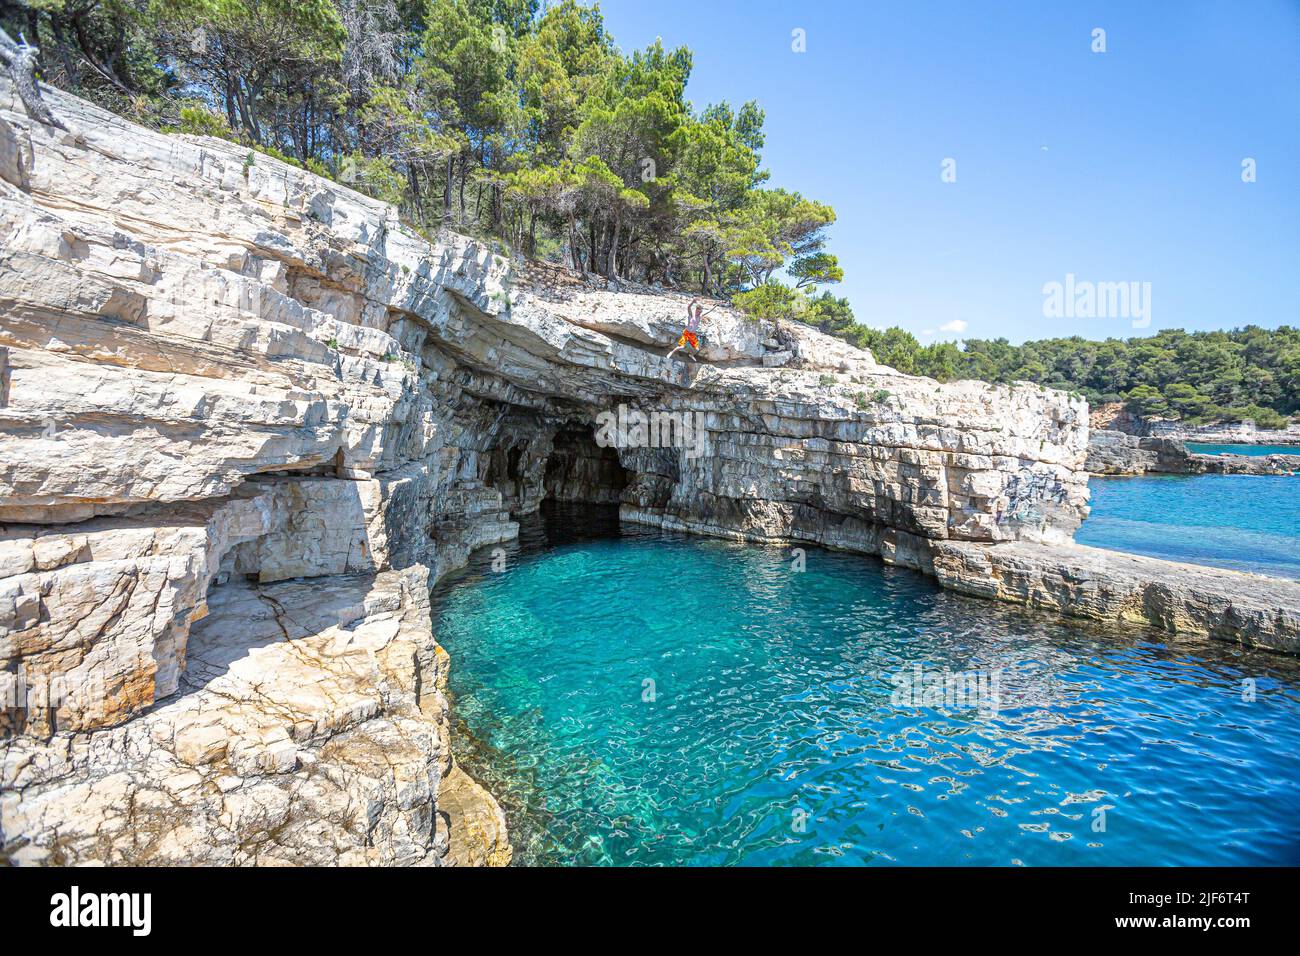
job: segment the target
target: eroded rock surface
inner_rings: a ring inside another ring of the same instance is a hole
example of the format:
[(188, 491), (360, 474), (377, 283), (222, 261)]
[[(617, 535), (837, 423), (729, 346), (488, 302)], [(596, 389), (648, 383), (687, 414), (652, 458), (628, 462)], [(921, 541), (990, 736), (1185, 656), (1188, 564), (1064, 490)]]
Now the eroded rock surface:
[(20, 736), (2, 746), (0, 816), (12, 861), (24, 863), (268, 865), (299, 864), (384, 865), (509, 862), (504, 821), (495, 801), (454, 766), (448, 744), (448, 706), (442, 691), (447, 661), (429, 630), (427, 570), (341, 576), (260, 586), (241, 581), (213, 589), (208, 616), (191, 628), (186, 670), (177, 693), (136, 719), (93, 734), (57, 735), (47, 743)]

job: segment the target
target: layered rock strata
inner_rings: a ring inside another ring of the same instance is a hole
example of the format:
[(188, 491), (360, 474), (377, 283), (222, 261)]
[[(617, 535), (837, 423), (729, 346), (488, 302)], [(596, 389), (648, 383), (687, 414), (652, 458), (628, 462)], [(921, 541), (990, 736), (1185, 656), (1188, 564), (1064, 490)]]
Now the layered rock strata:
[(0, 668), (0, 857), (20, 863), (500, 863), (510, 858), (500, 809), (452, 762), (443, 682), (448, 664), (431, 634), (429, 583), (479, 547), (517, 534), (502, 495), (479, 480), (493, 440), (520, 426), (500, 402), (478, 397), (456, 362), (434, 350), (422, 357), (427, 317), (459, 295), (488, 299), (506, 265), (487, 250), (456, 239), (436, 249), (398, 224), (387, 207), (229, 145), (155, 135), (51, 90), (69, 132), (33, 125), (0, 83)]
[[(451, 762), (442, 682), (447, 671), (421, 593), (476, 548), (509, 539), (544, 500), (620, 503), (624, 519), (755, 540), (805, 541), (870, 553), (956, 581), (937, 565), (949, 546), (1002, 555), (1011, 546), (1054, 556), (1087, 512), (1085, 403), (1033, 385), (940, 384), (877, 365), (869, 355), (803, 326), (751, 320), (722, 307), (708, 317), (699, 363), (668, 358), (688, 297), (635, 286), (613, 291), (541, 266), (522, 271), (491, 248), (451, 233), (429, 239), (401, 221), (393, 208), (282, 162), (217, 139), (155, 134), (53, 90), (46, 97), (68, 130), (33, 124), (0, 79), (0, 692), (8, 698), (0, 731), (0, 853), (18, 862), (502, 863), (509, 854), (496, 804)], [(1219, 636), (1251, 641), (1253, 618)]]

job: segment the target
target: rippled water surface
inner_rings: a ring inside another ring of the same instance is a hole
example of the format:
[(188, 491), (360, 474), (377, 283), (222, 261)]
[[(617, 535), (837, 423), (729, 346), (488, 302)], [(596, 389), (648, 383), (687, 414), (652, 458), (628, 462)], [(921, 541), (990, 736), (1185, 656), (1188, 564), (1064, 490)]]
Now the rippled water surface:
[[(876, 864), (959, 865), (1255, 864), (1300, 862), (1300, 673), (1291, 659), (1200, 641), (1171, 642), (1147, 630), (1093, 630), (942, 592), (924, 577), (867, 558), (808, 549), (802, 574), (787, 551), (647, 532), (558, 512), (508, 551), (504, 573), (491, 571), (489, 551), (434, 594), (438, 638), (450, 652), (458, 758), (503, 800), (519, 862), (553, 864)], [(918, 673), (967, 672), (998, 692), (945, 700), (904, 694), (897, 675)]]
[(1168, 559), (1300, 579), (1300, 476), (1203, 475), (1190, 476), (1156, 475), (1130, 478), (1091, 478), (1091, 513), (1074, 537), (1079, 543)]

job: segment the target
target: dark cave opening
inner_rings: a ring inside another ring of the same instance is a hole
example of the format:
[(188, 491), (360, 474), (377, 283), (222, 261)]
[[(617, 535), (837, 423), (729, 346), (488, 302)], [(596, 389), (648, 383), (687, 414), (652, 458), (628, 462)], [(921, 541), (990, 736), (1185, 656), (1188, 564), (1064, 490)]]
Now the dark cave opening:
[(545, 501), (618, 504), (629, 482), (628, 473), (621, 463), (616, 448), (600, 447), (596, 442), (592, 428), (588, 425), (570, 423), (561, 427), (555, 436), (552, 451), (547, 460), (543, 480)]
[(520, 509), (524, 494), (524, 483), (521, 465), (525, 449), (521, 443), (507, 448), (498, 448), (491, 451), (487, 457), (487, 465), (482, 478), (485, 484), (498, 490), (502, 496), (503, 505), (512, 513)]

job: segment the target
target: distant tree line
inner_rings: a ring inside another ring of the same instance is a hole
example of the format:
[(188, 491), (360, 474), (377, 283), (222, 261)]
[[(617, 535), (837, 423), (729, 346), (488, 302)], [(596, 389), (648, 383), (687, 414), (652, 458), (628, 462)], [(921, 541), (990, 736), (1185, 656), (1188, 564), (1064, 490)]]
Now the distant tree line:
[(843, 278), (835, 258), (825, 251), (826, 230), (836, 219), (832, 208), (788, 190), (768, 187), (762, 162), (764, 112), (753, 102), (695, 107), (684, 98), (694, 59), (690, 50), (654, 44), (625, 56), (616, 46), (597, 7), (564, 0), (543, 7), (534, 0), (0, 0), (0, 24), (39, 48), (42, 78), (158, 129), (223, 137), (309, 168), (397, 205), (409, 223), (425, 231), (443, 226), (504, 243), (509, 250), (616, 280), (627, 278), (724, 296), (768, 283), (785, 270), (805, 288)]
[(1250, 419), (1262, 427), (1283, 427), (1290, 416), (1300, 413), (1300, 330), (1287, 325), (1271, 330), (1252, 325), (1227, 331), (1164, 330), (1148, 337), (1094, 341), (1077, 336), (1032, 341), (1013, 346), (1006, 338), (920, 344), (914, 335), (900, 328), (874, 329), (857, 323), (847, 300), (826, 292), (813, 296), (763, 289), (738, 294), (736, 299), (756, 313), (799, 320), (870, 351), (878, 361), (905, 373), (929, 376), (944, 381), (967, 378), (1003, 383), (1023, 380), (1084, 395), (1092, 405), (1119, 401), (1137, 415), (1179, 419), (1193, 424)]

